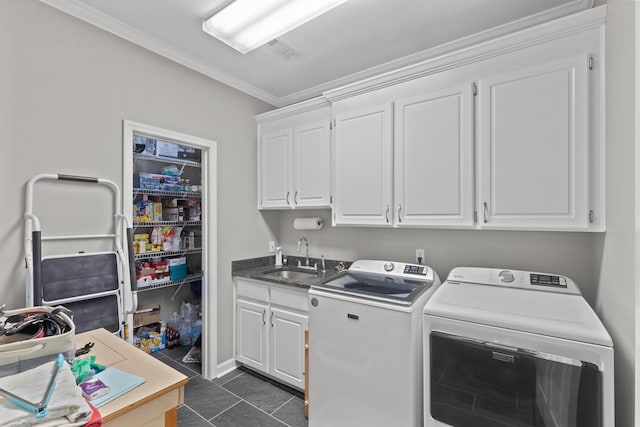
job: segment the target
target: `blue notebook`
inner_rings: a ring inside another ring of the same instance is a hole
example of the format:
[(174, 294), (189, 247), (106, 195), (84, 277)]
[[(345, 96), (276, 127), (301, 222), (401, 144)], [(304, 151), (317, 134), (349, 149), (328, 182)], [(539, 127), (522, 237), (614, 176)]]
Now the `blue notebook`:
[(109, 389), (108, 393), (91, 401), (91, 404), (98, 408), (133, 389), (141, 384), (145, 382), (145, 378), (131, 374), (113, 367), (110, 367), (92, 377), (102, 381)]

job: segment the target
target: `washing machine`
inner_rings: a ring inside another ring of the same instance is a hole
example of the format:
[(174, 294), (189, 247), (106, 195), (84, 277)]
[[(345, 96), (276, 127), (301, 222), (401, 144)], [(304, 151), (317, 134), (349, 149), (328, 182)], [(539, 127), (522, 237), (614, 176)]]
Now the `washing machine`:
[(614, 425), (614, 379), (613, 374), (614, 352), (610, 335), (571, 279), (560, 275), (523, 271), (465, 267), (453, 269), (446, 280), (426, 303), (424, 310), (424, 426), (506, 426), (609, 427)]
[(380, 260), (360, 260), (353, 263), (350, 268), (331, 280), (312, 286), (309, 292), (309, 364), (308, 368), (309, 394), (309, 427), (421, 427), (423, 418), (422, 317), (424, 305), (440, 283), (437, 273), (428, 266)]

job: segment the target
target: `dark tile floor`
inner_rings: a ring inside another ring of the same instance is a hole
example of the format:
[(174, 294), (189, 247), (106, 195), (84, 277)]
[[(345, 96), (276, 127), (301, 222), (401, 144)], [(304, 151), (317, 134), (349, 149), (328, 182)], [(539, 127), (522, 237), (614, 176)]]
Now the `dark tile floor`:
[(166, 349), (152, 354), (158, 359), (189, 377), (189, 381), (185, 387), (185, 395), (184, 404), (178, 408), (178, 426), (186, 427), (307, 427), (308, 423), (303, 414), (304, 402), (302, 393), (279, 384), (244, 368), (240, 368), (212, 381), (207, 380), (201, 376), (201, 365), (192, 363), (183, 363), (182, 359), (189, 349), (188, 347), (179, 347), (174, 349)]

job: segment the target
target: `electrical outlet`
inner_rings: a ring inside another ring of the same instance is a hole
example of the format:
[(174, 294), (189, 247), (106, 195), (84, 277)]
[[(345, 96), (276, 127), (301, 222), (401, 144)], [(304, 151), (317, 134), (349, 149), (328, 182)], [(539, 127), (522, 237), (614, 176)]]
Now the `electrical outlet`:
[(275, 242), (273, 241), (269, 241), (269, 253), (274, 253), (275, 251)]
[(416, 249), (416, 263), (421, 264), (423, 264), (425, 261), (425, 253), (424, 249)]

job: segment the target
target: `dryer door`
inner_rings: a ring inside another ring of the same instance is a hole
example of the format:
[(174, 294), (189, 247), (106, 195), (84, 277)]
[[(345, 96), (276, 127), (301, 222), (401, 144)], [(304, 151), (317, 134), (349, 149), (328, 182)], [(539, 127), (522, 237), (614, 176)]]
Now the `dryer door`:
[(451, 426), (513, 425), (522, 426), (594, 427), (602, 425), (602, 378), (597, 365), (559, 355), (502, 346), (489, 342), (433, 331), (430, 335), (430, 403), (431, 415), (434, 419)]

